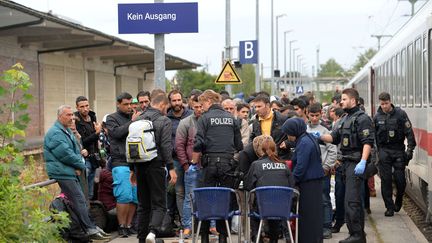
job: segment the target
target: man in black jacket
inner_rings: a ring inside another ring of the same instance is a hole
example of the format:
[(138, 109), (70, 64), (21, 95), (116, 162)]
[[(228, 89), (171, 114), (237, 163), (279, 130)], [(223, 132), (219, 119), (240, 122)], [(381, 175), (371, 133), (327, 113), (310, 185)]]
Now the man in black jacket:
[(264, 95), (260, 95), (255, 98), (253, 102), (255, 107), (256, 117), (253, 121), (252, 126), (252, 131), (250, 135), (249, 143), (252, 143), (253, 139), (258, 136), (263, 135), (267, 135), (271, 136), (274, 140), (276, 144), (277, 148), (277, 152), (280, 159), (285, 160), (289, 160), (291, 155), (290, 150), (290, 143), (287, 139), (287, 136), (281, 131), (281, 127), (288, 118), (277, 111), (272, 111), (270, 105), (270, 101), (268, 97)]
[(77, 111), (74, 113), (76, 121), (75, 122), (77, 130), (81, 137), (83, 148), (88, 151), (88, 155), (89, 156), (85, 157), (86, 163), (86, 170), (88, 186), (88, 197), (91, 201), (92, 197), (93, 199), (95, 171), (99, 166), (100, 158), (98, 143), (99, 138), (99, 134), (101, 131), (101, 124), (97, 123), (96, 116), (94, 112), (90, 110), (89, 103), (87, 98), (83, 96), (76, 97), (76, 107)]
[(151, 104), (139, 118), (152, 121), (155, 136), (155, 140), (157, 151), (157, 157), (149, 162), (135, 163), (134, 171), (131, 171), (131, 181), (137, 186), (139, 206), (137, 215), (139, 228), (138, 235), (139, 242), (154, 243), (158, 232), (162, 224), (163, 219), (166, 212), (166, 172), (165, 168), (168, 168), (170, 177), (170, 184), (175, 184), (177, 176), (173, 166), (171, 137), (172, 127), (171, 120), (166, 116), (167, 110), (169, 104), (168, 99), (165, 94), (160, 94), (155, 97), (152, 97)]
[(111, 114), (107, 117), (106, 126), (108, 130), (112, 162), (113, 187), (113, 191), (116, 201), (117, 218), (119, 223), (119, 233), (120, 237), (128, 237), (131, 233), (131, 224), (135, 211), (137, 202), (136, 193), (136, 187), (133, 187), (129, 179), (130, 171), (126, 158), (126, 140), (129, 130), (129, 125), (138, 118), (140, 114), (137, 112), (133, 112), (131, 105), (132, 97), (129, 93), (122, 93), (117, 98), (117, 112)]
[[(390, 94), (386, 92), (382, 92), (379, 96), (380, 106), (374, 118), (374, 123), (376, 131), (376, 142), (378, 150), (379, 164), (379, 169), (381, 180), (381, 190), (386, 209), (385, 216), (390, 217), (394, 215), (394, 212), (399, 212), (402, 206), (403, 197), (406, 185), (405, 172), (405, 168), (413, 156), (413, 152), (416, 146), (416, 142), (411, 123), (405, 111), (395, 106), (391, 103)], [(393, 193), (392, 183), (394, 178), (397, 191), (395, 202), (392, 197)], [(405, 144), (405, 137), (407, 140), (407, 150)]]

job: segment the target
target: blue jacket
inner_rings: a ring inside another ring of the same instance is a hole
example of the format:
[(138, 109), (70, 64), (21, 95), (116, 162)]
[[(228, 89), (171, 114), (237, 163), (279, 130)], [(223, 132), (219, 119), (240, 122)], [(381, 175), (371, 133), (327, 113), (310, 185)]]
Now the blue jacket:
[(316, 179), (320, 179), (324, 176), (324, 172), (322, 166), (321, 154), (319, 145), (314, 137), (306, 132), (306, 125), (302, 118), (291, 118), (286, 121), (282, 127), (282, 130), (288, 135), (296, 137), (296, 144), (295, 151), (294, 155), (292, 159), (294, 166), (293, 174), (296, 184), (303, 182)]
[(65, 129), (63, 125), (57, 120), (54, 125), (49, 129), (44, 139), (44, 157), (46, 164), (46, 169), (50, 179), (71, 180), (78, 180), (75, 171), (76, 169), (83, 170), (85, 169), (84, 161), (80, 153), (80, 147), (72, 132), (69, 128)]

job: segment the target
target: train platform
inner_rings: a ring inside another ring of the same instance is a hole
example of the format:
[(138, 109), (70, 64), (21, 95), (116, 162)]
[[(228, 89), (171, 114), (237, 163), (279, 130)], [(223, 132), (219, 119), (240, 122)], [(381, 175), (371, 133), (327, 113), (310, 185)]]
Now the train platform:
[[(385, 217), (384, 215), (385, 209), (380, 190), (380, 180), (376, 175), (375, 184), (377, 192), (377, 196), (371, 198), (371, 214), (366, 214), (365, 221), (365, 231), (367, 235), (367, 242), (374, 243), (404, 242), (415, 243), (427, 243), (427, 240), (406, 213), (403, 208), (392, 217)], [(324, 243), (336, 243), (348, 237), (348, 230), (345, 224), (339, 233), (333, 234), (332, 239), (324, 240)], [(117, 243), (121, 243), (138, 242), (137, 238), (133, 236), (128, 238), (115, 238), (110, 242)], [(179, 238), (164, 238), (164, 243), (175, 243), (179, 242)], [(238, 235), (233, 235), (233, 243), (238, 243)], [(212, 237), (209, 241), (217, 243), (217, 237)], [(191, 242), (193, 241), (188, 239), (184, 242)], [(279, 240), (279, 242), (284, 242), (286, 241)]]

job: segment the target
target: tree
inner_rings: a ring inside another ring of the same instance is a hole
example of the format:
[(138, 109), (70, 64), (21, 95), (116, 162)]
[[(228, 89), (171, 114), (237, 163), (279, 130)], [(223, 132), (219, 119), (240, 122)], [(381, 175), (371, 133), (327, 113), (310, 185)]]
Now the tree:
[(246, 97), (252, 93), (255, 92), (255, 69), (254, 65), (250, 64), (243, 64), (241, 68), (237, 69), (236, 70), (242, 81), (242, 84), (237, 85), (233, 85), (233, 90), (232, 88), (233, 94), (230, 95), (232, 96), (238, 93), (243, 92), (245, 97)]
[[(23, 186), (33, 182), (31, 180), (37, 170), (35, 168), (35, 161), (30, 157), (25, 164), (26, 158), (20, 150), (23, 139), (18, 139), (25, 136), (25, 130), (30, 119), (26, 111), (29, 103), (32, 98), (27, 92), (32, 85), (28, 75), (24, 72), (21, 64), (16, 64), (10, 69), (5, 71), (0, 77), (0, 100), (2, 100), (0, 107), (0, 210), (0, 242), (61, 242), (60, 229), (69, 223), (66, 213), (56, 214), (50, 212), (46, 203), (52, 197), (48, 192), (46, 188), (36, 188), (25, 190)], [(55, 220), (47, 223), (47, 219)]]
[(318, 74), (318, 77), (342, 77), (345, 71), (342, 66), (338, 63), (336, 61), (334, 58), (330, 58), (325, 64), (321, 64), (320, 70)]
[(180, 89), (185, 96), (188, 96), (193, 89), (199, 89), (203, 91), (207, 89), (211, 89), (218, 92), (224, 89), (224, 85), (219, 85), (214, 83), (217, 77), (208, 73), (203, 70), (199, 71), (191, 70), (180, 70), (175, 74), (176, 78), (179, 83)]
[(353, 66), (351, 70), (351, 73), (356, 73), (360, 71), (378, 51), (373, 48), (370, 48), (358, 56), (356, 61)]

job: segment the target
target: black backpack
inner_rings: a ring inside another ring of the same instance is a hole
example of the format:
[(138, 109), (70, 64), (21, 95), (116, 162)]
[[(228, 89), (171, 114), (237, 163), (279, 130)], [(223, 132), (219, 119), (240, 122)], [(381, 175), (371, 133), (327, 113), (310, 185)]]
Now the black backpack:
[(61, 194), (55, 198), (51, 203), (49, 208), (53, 213), (64, 212), (68, 212), (70, 222), (69, 227), (62, 229), (61, 234), (63, 238), (69, 242), (90, 242), (89, 236), (86, 232), (86, 228), (74, 210), (72, 205), (70, 201), (66, 197), (64, 194)]

